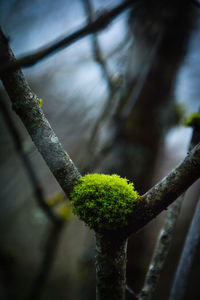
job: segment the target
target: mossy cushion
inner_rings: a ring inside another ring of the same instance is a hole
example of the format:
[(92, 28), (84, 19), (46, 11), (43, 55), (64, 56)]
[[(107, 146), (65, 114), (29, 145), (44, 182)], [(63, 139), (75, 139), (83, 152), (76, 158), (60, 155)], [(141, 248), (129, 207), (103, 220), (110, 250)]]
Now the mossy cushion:
[(93, 174), (89, 174), (82, 177), (75, 185), (73, 190), (71, 194), (71, 202), (74, 206), (73, 211), (82, 220), (92, 229), (116, 229), (123, 226), (127, 224), (127, 216), (133, 212), (135, 204), (139, 198), (138, 193), (134, 189), (133, 184), (126, 179), (116, 175)]

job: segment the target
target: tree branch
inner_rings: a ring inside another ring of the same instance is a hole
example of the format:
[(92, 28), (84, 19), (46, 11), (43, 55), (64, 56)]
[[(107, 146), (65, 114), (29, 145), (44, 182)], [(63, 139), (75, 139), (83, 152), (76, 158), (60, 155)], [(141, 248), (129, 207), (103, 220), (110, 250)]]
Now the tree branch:
[(0, 72), (4, 72), (10, 70), (15, 70), (21, 67), (27, 67), (31, 66), (35, 64), (44, 58), (55, 52), (63, 49), (82, 38), (92, 33), (105, 29), (113, 20), (115, 18), (124, 11), (133, 5), (139, 0), (128, 0), (123, 2), (114, 8), (107, 12), (102, 14), (93, 21), (73, 33), (62, 38), (56, 40), (49, 44), (14, 61), (10, 61), (9, 63), (2, 61), (2, 65), (0, 69)]
[(171, 245), (172, 240), (175, 227), (181, 208), (184, 197), (184, 193), (170, 206), (165, 222), (160, 232), (154, 252), (148, 271), (145, 277), (144, 285), (140, 293), (139, 292), (138, 300), (148, 300), (152, 299), (152, 295), (156, 287), (162, 270)]
[[(13, 108), (22, 120), (33, 141), (60, 185), (63, 189), (68, 197), (69, 197), (75, 181), (79, 179), (81, 175), (80, 174), (67, 153), (66, 153), (50, 125), (47, 119), (46, 119), (38, 102), (38, 97), (33, 93), (25, 79), (23, 73), (19, 70), (11, 72), (6, 72), (1, 74), (1, 78), (4, 86), (11, 100)], [(11, 64), (16, 62), (13, 54), (7, 43), (7, 41), (0, 29), (0, 38), (1, 60)]]
[(137, 211), (137, 215), (133, 213), (129, 220), (127, 228), (125, 228), (126, 234), (130, 235), (131, 234), (136, 232), (154, 218), (162, 211), (165, 209), (183, 193), (200, 177), (200, 143), (191, 150), (183, 161), (179, 163), (177, 167), (174, 169), (164, 178), (141, 197), (143, 202), (142, 206), (141, 211)]
[[(161, 229), (153, 255), (152, 259), (145, 278), (144, 285), (138, 297), (139, 300), (143, 300), (152, 299), (152, 296), (156, 288), (162, 270), (170, 248), (177, 220), (179, 216), (182, 204), (184, 199), (185, 194), (184, 192), (169, 208), (168, 213), (163, 226)], [(189, 149), (190, 151), (200, 141), (199, 128), (194, 127), (192, 137), (190, 142)]]
[[(103, 75), (105, 78), (110, 91), (111, 93), (114, 88), (114, 86), (113, 82), (112, 77), (109, 72), (107, 64), (102, 54), (101, 48), (99, 43), (97, 34), (96, 32), (92, 34), (92, 41), (93, 57), (94, 59), (100, 67)], [(82, 0), (84, 8), (86, 12), (88, 21), (88, 24), (91, 24), (94, 20), (94, 15), (91, 2), (89, 1), (91, 0)]]
[(195, 256), (199, 248), (200, 240), (200, 200), (199, 198), (193, 219), (186, 239), (181, 257), (179, 263), (176, 273), (169, 300), (176, 300), (176, 299), (180, 300), (184, 298), (184, 296), (188, 283), (193, 261), (194, 261)]

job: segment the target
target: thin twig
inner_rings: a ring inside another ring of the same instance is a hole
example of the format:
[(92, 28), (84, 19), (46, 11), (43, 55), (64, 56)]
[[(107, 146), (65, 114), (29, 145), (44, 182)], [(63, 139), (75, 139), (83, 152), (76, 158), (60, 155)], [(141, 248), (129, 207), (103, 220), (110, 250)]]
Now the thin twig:
[(1, 63), (0, 73), (10, 70), (15, 70), (21, 67), (28, 67), (33, 65), (51, 54), (63, 49), (75, 42), (88, 35), (104, 29), (120, 14), (127, 9), (133, 5), (139, 0), (128, 0), (123, 2), (114, 8), (107, 12), (99, 16), (92, 22), (84, 26), (78, 30), (71, 34), (60, 38), (41, 48), (35, 51), (23, 56), (17, 60), (8, 63), (3, 61)]
[[(109, 88), (111, 92), (114, 88), (114, 86), (113, 82), (112, 77), (109, 72), (107, 64), (103, 56), (100, 45), (98, 39), (97, 33), (96, 32), (92, 34), (92, 41), (93, 57), (94, 59), (98, 64), (101, 69), (102, 73), (106, 80)], [(82, 0), (87, 16), (88, 22), (88, 24), (91, 24), (94, 20), (94, 15), (91, 2), (89, 1), (91, 0)]]
[(162, 270), (170, 248), (176, 223), (180, 212), (182, 203), (185, 195), (182, 195), (170, 206), (165, 222), (160, 232), (155, 249), (153, 255), (148, 271), (145, 277), (144, 285), (141, 291), (138, 296), (138, 300), (148, 300), (152, 299), (152, 295), (155, 290)]
[[(99, 66), (106, 81), (109, 90), (109, 94), (105, 105), (96, 122), (92, 131), (90, 139), (88, 145), (86, 161), (87, 165), (84, 167), (84, 171), (90, 168), (88, 164), (89, 160), (91, 164), (91, 159), (87, 159), (90, 157), (95, 155), (94, 150), (96, 144), (99, 131), (104, 120), (110, 115), (114, 100), (116, 100), (115, 102), (117, 102), (116, 96), (118, 94), (119, 90), (112, 78), (112, 76), (109, 71), (106, 60), (104, 59), (98, 39), (98, 37), (97, 33), (93, 33), (91, 39), (92, 37), (92, 49), (94, 61), (96, 61)], [(87, 16), (88, 20), (88, 24), (91, 24), (94, 20), (94, 15), (91, 2), (90, 0), (82, 0)]]

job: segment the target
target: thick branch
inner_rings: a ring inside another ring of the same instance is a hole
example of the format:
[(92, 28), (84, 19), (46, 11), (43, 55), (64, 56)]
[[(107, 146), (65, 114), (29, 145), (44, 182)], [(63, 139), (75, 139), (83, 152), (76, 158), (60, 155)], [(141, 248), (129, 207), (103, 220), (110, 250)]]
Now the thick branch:
[(17, 67), (27, 67), (31, 66), (35, 64), (39, 61), (53, 53), (66, 47), (90, 34), (101, 30), (106, 28), (113, 20), (115, 18), (125, 10), (134, 4), (137, 0), (128, 0), (123, 2), (111, 10), (103, 14), (98, 17), (92, 22), (84, 26), (80, 29), (71, 34), (52, 42), (52, 43), (43, 47), (36, 51), (22, 57), (15, 61), (11, 61), (8, 63), (3, 61), (0, 71), (3, 72), (6, 70), (14, 70), (19, 68)]
[[(52, 172), (65, 192), (67, 196), (69, 196), (75, 182), (80, 176), (80, 175), (69, 156), (64, 150), (48, 121), (45, 117), (39, 104), (37, 96), (33, 93), (25, 79), (23, 73), (19, 70), (2, 73), (1, 78), (3, 83), (12, 103), (14, 109), (21, 119), (30, 135), (37, 148), (43, 157)], [(16, 61), (12, 52), (7, 43), (7, 41), (1, 30), (0, 33), (0, 44), (1, 54), (0, 60), (10, 63), (15, 63)]]
[(107, 237), (103, 235), (96, 234), (96, 276), (97, 282), (96, 293), (96, 300), (125, 300), (126, 278), (126, 266), (127, 244), (127, 240), (120, 237), (115, 236), (111, 235)]
[(133, 214), (129, 221), (129, 226), (125, 229), (128, 235), (137, 231), (158, 215), (162, 211), (165, 209), (183, 193), (200, 177), (200, 144), (198, 144), (175, 169), (172, 170), (169, 174), (142, 196), (143, 204), (140, 212), (137, 212), (137, 215)]

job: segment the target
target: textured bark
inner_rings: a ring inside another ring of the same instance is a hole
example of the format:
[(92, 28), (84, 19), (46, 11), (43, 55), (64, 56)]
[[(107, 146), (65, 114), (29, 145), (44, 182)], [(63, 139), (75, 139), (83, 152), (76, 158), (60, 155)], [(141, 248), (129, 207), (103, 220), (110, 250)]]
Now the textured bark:
[[(65, 192), (68, 197), (73, 187), (74, 183), (80, 176), (80, 175), (69, 156), (64, 150), (57, 137), (51, 127), (47, 119), (46, 119), (38, 102), (38, 98), (31, 90), (23, 74), (20, 70), (2, 73), (1, 78), (4, 86), (11, 100), (13, 108), (24, 124), (33, 141), (57, 180)], [(9, 63), (15, 62), (14, 55), (9, 47), (6, 39), (0, 30), (0, 61), (3, 62), (7, 61)]]
[(96, 300), (125, 300), (126, 275), (127, 240), (119, 237), (111, 233), (111, 234), (107, 236), (98, 234), (96, 234), (96, 277), (97, 281), (96, 290)]
[(198, 144), (175, 169), (170, 172), (169, 174), (142, 196), (143, 203), (141, 211), (139, 211), (130, 218), (130, 220), (127, 232), (130, 234), (136, 231), (145, 225), (162, 211), (165, 209), (183, 193), (200, 177), (200, 144)]
[(151, 262), (147, 273), (145, 279), (144, 285), (138, 297), (138, 300), (148, 300), (152, 299), (153, 292), (155, 291), (160, 275), (161, 272), (163, 268), (166, 258), (167, 257), (175, 229), (175, 225), (177, 221), (180, 212), (181, 206), (184, 198), (184, 194), (180, 198), (175, 201), (169, 209), (167, 217), (163, 227), (160, 232)]

